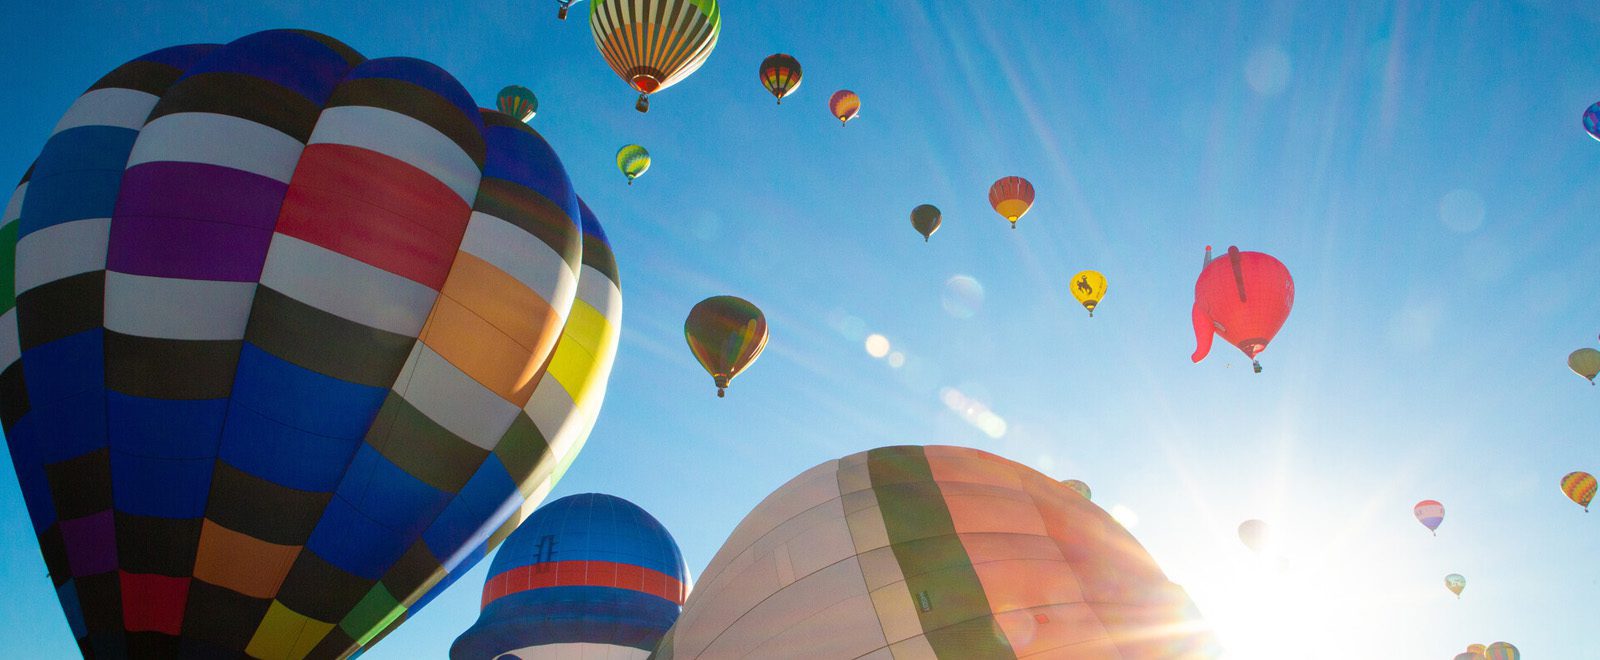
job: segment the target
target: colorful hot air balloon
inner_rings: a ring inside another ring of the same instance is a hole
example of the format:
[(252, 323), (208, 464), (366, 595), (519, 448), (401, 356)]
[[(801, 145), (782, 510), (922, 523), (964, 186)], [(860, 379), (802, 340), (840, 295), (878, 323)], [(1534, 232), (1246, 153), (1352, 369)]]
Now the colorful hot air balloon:
[(1447, 588), (1459, 598), (1461, 593), (1466, 585), (1466, 579), (1461, 575), (1452, 573), (1446, 576), (1444, 581)]
[(625, 175), (630, 186), (636, 178), (646, 172), (651, 164), (651, 157), (646, 149), (638, 145), (626, 145), (617, 152), (616, 159), (618, 169)]
[(1418, 502), (1414, 507), (1414, 515), (1418, 521), (1436, 535), (1436, 530), (1442, 522), (1444, 515), (1444, 508), (1440, 502), (1431, 499)]
[(582, 0), (557, 0), (559, 5), (558, 10), (558, 20), (566, 20), (570, 6)]
[(1459, 654), (1454, 657), (1454, 660), (1485, 660), (1484, 654), (1480, 652), (1467, 651)]
[(1029, 211), (1035, 198), (1035, 192), (1031, 183), (1021, 177), (1007, 176), (996, 181), (989, 190), (989, 201), (996, 212), (1011, 223), (1011, 227), (1015, 230), (1016, 222)]
[(780, 105), (783, 98), (797, 90), (801, 83), (802, 77), (802, 71), (800, 63), (790, 55), (779, 53), (767, 57), (762, 61), (759, 71), (759, 78), (763, 85), (777, 100)]
[(491, 660), (504, 657), (532, 660), (576, 658), (642, 658), (652, 651), (677, 618), (689, 589), (688, 571), (674, 539), (653, 516), (627, 500), (608, 495), (591, 493), (568, 496), (543, 506), (511, 533), (493, 561), (484, 586), (479, 619), (451, 646), (451, 660)]
[(1263, 520), (1251, 519), (1245, 521), (1239, 525), (1237, 533), (1242, 543), (1252, 551), (1259, 554), (1267, 548), (1269, 540), (1270, 531), (1268, 526)]
[(0, 219), (0, 414), (23, 495), (67, 620), (85, 656), (338, 657), (356, 652), (426, 602), (426, 594), (472, 567), (522, 505), (542, 497), (582, 443), (563, 389), (576, 359), (611, 362), (573, 298), (615, 286), (592, 282), (578, 199), (556, 154), (534, 130), (496, 111), (480, 111), (456, 79), (432, 64), (410, 58), (367, 59), (330, 36), (276, 29), (218, 45), (179, 46), (145, 55), (107, 74), (69, 108)]
[(1065, 486), (1077, 493), (1086, 499), (1092, 500), (1092, 492), (1090, 488), (1085, 482), (1075, 479), (1070, 479), (1060, 482)]
[(529, 122), (535, 115), (538, 108), (537, 98), (530, 89), (521, 86), (511, 85), (502, 89), (497, 96), (497, 107), (499, 111), (523, 122)]
[(1583, 116), (1583, 124), (1586, 131), (1593, 139), (1600, 140), (1600, 101), (1588, 107)]
[(1467, 653), (1475, 653), (1481, 656), (1487, 652), (1487, 646), (1482, 644), (1478, 644), (1470, 644), (1467, 648)]
[(685, 336), (691, 351), (706, 371), (713, 377), (719, 399), (723, 397), (730, 381), (751, 365), (760, 355), (768, 340), (767, 323), (761, 310), (746, 300), (733, 296), (709, 297), (693, 306), (685, 323)]
[(1513, 645), (1504, 641), (1491, 644), (1485, 651), (1485, 657), (1489, 660), (1520, 660), (1520, 651)]
[(1560, 484), (1562, 492), (1571, 500), (1584, 508), (1586, 512), (1597, 491), (1597, 480), (1593, 475), (1582, 471), (1575, 471), (1564, 476), (1561, 480)]
[(1570, 354), (1567, 362), (1570, 369), (1575, 373), (1585, 378), (1594, 384), (1596, 376), (1600, 374), (1600, 351), (1592, 348), (1580, 348)]
[(722, 20), (717, 0), (591, 0), (589, 21), (597, 48), (616, 74), (641, 94), (635, 106), (639, 112), (649, 112), (649, 95), (672, 86), (699, 69), (717, 45)]
[(859, 114), (861, 103), (858, 95), (851, 90), (839, 90), (832, 95), (829, 100), (829, 106), (831, 114), (841, 121), (841, 126), (845, 125)]
[(930, 204), (923, 204), (914, 208), (911, 214), (911, 222), (915, 230), (925, 238), (925, 242), (937, 231), (941, 224), (941, 212), (937, 207)]
[(1288, 270), (1280, 261), (1265, 253), (1240, 251), (1231, 245), (1226, 258), (1210, 261), (1204, 266), (1195, 286), (1196, 298), (1192, 311), (1192, 320), (1198, 346), (1190, 358), (1197, 363), (1209, 353), (1215, 334), (1237, 347), (1253, 362), (1254, 369), (1258, 374), (1262, 367), (1255, 359), (1265, 348), (1285, 322), (1293, 306), (1294, 284)]
[(652, 657), (661, 659), (814, 657), (819, 658), (1152, 658), (1196, 660), (1220, 656), (1219, 647), (1183, 589), (1169, 581), (1137, 540), (1099, 508), (1031, 468), (979, 450), (945, 446), (893, 446), (834, 459), (803, 472), (763, 500), (733, 531), (698, 581), (678, 621)]
[(1099, 272), (1092, 270), (1084, 270), (1073, 276), (1070, 290), (1075, 299), (1087, 309), (1091, 318), (1098, 304), (1104, 297), (1107, 291), (1107, 282), (1105, 277)]

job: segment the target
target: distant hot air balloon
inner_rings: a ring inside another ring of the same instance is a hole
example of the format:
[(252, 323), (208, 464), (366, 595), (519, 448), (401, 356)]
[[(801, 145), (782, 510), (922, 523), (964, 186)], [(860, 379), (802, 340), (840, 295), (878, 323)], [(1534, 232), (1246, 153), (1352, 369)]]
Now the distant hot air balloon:
[(849, 90), (839, 90), (832, 95), (829, 100), (829, 106), (831, 114), (841, 121), (841, 125), (845, 125), (859, 114), (861, 103), (857, 94)]
[(108, 73), (69, 107), (0, 222), (0, 422), (48, 571), (68, 624), (86, 657), (343, 657), (360, 652), (493, 549), (528, 503), (542, 498), (581, 446), (610, 365), (603, 324), (575, 303), (597, 291), (618, 301), (613, 274), (594, 272), (590, 254), (608, 256), (555, 152), (533, 128), (497, 111), (481, 110), (453, 75), (426, 61), (400, 57), (369, 59), (329, 36), (301, 30), (269, 30), (219, 45), (179, 46), (150, 53)]
[(1586, 131), (1593, 139), (1600, 140), (1600, 101), (1588, 107), (1583, 116), (1583, 124)]
[(1418, 502), (1414, 507), (1414, 515), (1418, 521), (1436, 535), (1436, 530), (1442, 522), (1444, 515), (1444, 508), (1440, 502), (1431, 499)]
[(523, 122), (527, 122), (535, 116), (538, 108), (537, 97), (526, 87), (511, 85), (502, 89), (497, 96), (497, 107), (499, 111)]
[(1269, 527), (1265, 522), (1257, 519), (1249, 519), (1240, 524), (1238, 528), (1238, 536), (1243, 544), (1252, 551), (1259, 554), (1265, 550), (1269, 541)]
[(1589, 473), (1581, 471), (1575, 471), (1564, 476), (1560, 483), (1562, 492), (1570, 499), (1584, 508), (1586, 512), (1597, 491), (1597, 479)]
[(1487, 651), (1487, 645), (1479, 644), (1469, 644), (1467, 648), (1467, 653), (1475, 653), (1482, 657)]
[(1594, 385), (1596, 376), (1600, 374), (1600, 351), (1592, 348), (1580, 348), (1570, 354), (1567, 362), (1570, 369), (1575, 373), (1587, 379)]
[(925, 237), (925, 243), (931, 235), (937, 231), (941, 224), (941, 212), (937, 207), (930, 204), (923, 204), (914, 208), (911, 214), (911, 222), (916, 231)]
[(651, 158), (649, 152), (642, 146), (629, 144), (623, 147), (616, 153), (617, 168), (627, 177), (627, 181), (630, 186), (636, 178), (646, 172), (651, 164)]
[(787, 54), (779, 53), (767, 57), (762, 61), (759, 71), (759, 78), (764, 87), (775, 97), (780, 105), (783, 98), (797, 90), (801, 83), (802, 77), (802, 71), (800, 63), (793, 57)]
[(1203, 269), (1195, 285), (1196, 298), (1192, 311), (1192, 322), (1198, 346), (1190, 359), (1198, 363), (1209, 353), (1215, 333), (1237, 347), (1252, 361), (1257, 374), (1262, 368), (1255, 359), (1266, 347), (1285, 322), (1293, 306), (1295, 285), (1286, 267), (1272, 256), (1258, 252), (1242, 252), (1230, 245), (1226, 258), (1209, 261)]
[(562, 20), (566, 20), (570, 6), (582, 0), (557, 0), (559, 5), (558, 10), (558, 19)]
[(662, 660), (737, 658), (950, 658), (996, 660), (1020, 658), (1100, 658), (1205, 660), (1218, 657), (1222, 651), (1183, 588), (1171, 582), (1137, 540), (1105, 512), (1032, 468), (975, 449), (934, 445), (883, 447), (827, 461), (802, 473), (762, 500), (731, 533), (699, 579), (679, 619), (652, 657)]
[(767, 323), (761, 310), (746, 300), (733, 296), (723, 295), (708, 298), (694, 305), (685, 323), (685, 336), (691, 350), (704, 369), (713, 377), (719, 398), (723, 397), (732, 379), (751, 365), (760, 355), (768, 340)]
[(1484, 654), (1480, 652), (1467, 651), (1456, 655), (1453, 660), (1485, 660)]
[(1016, 222), (1030, 210), (1035, 198), (1035, 192), (1031, 183), (1021, 177), (1007, 176), (996, 181), (989, 190), (989, 201), (996, 212), (1011, 223), (1011, 227), (1015, 230)]
[(677, 619), (689, 590), (688, 570), (673, 538), (653, 516), (629, 501), (609, 495), (591, 493), (567, 496), (544, 505), (510, 534), (494, 558), (482, 592), (481, 613), (475, 624), (456, 639), (449, 652), (452, 660), (607, 658), (641, 658), (652, 651)]
[(1461, 575), (1452, 573), (1446, 576), (1444, 581), (1447, 588), (1459, 598), (1461, 593), (1466, 585), (1466, 579)]
[(1507, 642), (1496, 642), (1488, 646), (1485, 652), (1485, 657), (1489, 660), (1520, 660), (1520, 651), (1513, 645)]
[(1089, 316), (1093, 317), (1094, 310), (1107, 293), (1107, 280), (1100, 272), (1092, 270), (1084, 270), (1073, 276), (1069, 288), (1072, 294), (1089, 312)]
[(1092, 492), (1089, 486), (1083, 481), (1075, 479), (1071, 479), (1060, 482), (1065, 486), (1087, 499), (1092, 500)]
[(721, 24), (720, 10), (717, 0), (591, 0), (589, 21), (597, 48), (616, 74), (641, 94), (635, 106), (639, 112), (649, 112), (649, 95), (675, 85), (701, 67), (717, 45)]

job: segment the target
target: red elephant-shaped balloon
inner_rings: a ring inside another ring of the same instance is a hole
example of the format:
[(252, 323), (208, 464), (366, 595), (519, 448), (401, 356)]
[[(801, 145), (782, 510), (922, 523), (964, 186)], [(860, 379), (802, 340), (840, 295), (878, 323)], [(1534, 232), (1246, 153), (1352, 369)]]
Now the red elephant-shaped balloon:
[(1274, 257), (1261, 252), (1243, 252), (1231, 245), (1225, 258), (1212, 261), (1207, 245), (1206, 262), (1196, 282), (1192, 320), (1198, 346), (1190, 358), (1196, 363), (1205, 358), (1211, 349), (1214, 333), (1236, 346), (1253, 361), (1254, 370), (1259, 373), (1261, 368), (1255, 357), (1263, 351), (1287, 319), (1294, 302), (1294, 283), (1286, 267)]

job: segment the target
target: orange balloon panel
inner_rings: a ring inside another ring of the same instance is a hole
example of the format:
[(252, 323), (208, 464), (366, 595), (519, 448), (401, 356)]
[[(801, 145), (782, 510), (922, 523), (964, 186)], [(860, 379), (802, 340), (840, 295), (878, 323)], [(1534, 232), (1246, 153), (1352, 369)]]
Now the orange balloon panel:
[(787, 657), (1116, 658), (1216, 658), (1220, 651), (1183, 589), (1171, 583), (1133, 537), (1098, 507), (1035, 470), (979, 450), (944, 446), (896, 446), (859, 453), (812, 468), (781, 487), (747, 515), (713, 559), (655, 657), (664, 658)]

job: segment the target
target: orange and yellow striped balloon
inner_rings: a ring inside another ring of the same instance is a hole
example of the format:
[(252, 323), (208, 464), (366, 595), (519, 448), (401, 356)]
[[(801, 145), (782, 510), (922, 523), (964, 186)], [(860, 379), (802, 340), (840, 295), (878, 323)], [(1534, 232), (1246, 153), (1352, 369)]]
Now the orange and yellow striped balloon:
[(1581, 471), (1575, 471), (1564, 476), (1561, 480), (1561, 490), (1567, 497), (1584, 508), (1586, 512), (1597, 491), (1597, 479), (1589, 473)]
[(641, 94), (635, 108), (641, 112), (649, 112), (649, 94), (668, 88), (695, 72), (707, 59), (717, 44), (720, 32), (721, 16), (717, 0), (592, 0), (590, 7), (590, 25), (597, 48), (616, 74)]
[(763, 85), (777, 100), (780, 105), (783, 98), (797, 90), (802, 81), (802, 69), (800, 63), (792, 56), (782, 53), (778, 53), (765, 58), (761, 64), (758, 74)]
[(996, 181), (990, 188), (989, 199), (996, 212), (1009, 221), (1014, 229), (1018, 220), (1029, 211), (1035, 198), (1035, 191), (1030, 182), (1023, 178), (1015, 176), (1007, 176)]
[(833, 116), (841, 121), (841, 125), (845, 125), (859, 114), (861, 103), (858, 95), (850, 90), (839, 90), (833, 94), (829, 101), (830, 112)]

